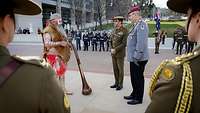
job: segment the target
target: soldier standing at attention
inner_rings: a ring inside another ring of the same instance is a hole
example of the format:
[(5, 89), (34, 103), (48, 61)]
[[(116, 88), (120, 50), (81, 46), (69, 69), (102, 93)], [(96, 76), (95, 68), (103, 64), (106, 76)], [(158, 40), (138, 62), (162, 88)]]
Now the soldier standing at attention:
[(176, 54), (180, 54), (181, 55), (182, 54), (182, 50), (184, 42), (184, 32), (185, 28), (183, 27), (179, 27), (181, 28), (177, 28), (175, 32), (176, 40), (177, 44), (176, 49), (177, 47), (176, 52)]
[(94, 36), (93, 36), (91, 40), (92, 44), (92, 51), (97, 51), (97, 31)]
[(32, 15), (36, 15), (41, 13), (41, 8), (30, 0), (5, 0), (1, 1), (0, 8), (0, 65), (0, 113), (70, 113), (69, 105), (68, 100), (63, 91), (59, 86), (55, 77), (55, 73), (50, 67), (44, 60), (24, 60), (24, 58), (15, 56), (11, 56), (6, 46), (12, 41), (14, 35), (15, 27), (15, 14)]
[(88, 51), (88, 49), (89, 43), (88, 45), (89, 41), (88, 32), (86, 30), (83, 35), (84, 48), (84, 51)]
[(163, 30), (161, 30), (161, 41), (163, 45), (165, 44), (165, 40), (167, 37), (167, 32)]
[[(155, 72), (152, 78), (150, 87), (150, 91), (149, 93), (151, 98), (151, 102), (147, 109), (145, 113), (200, 113), (200, 109), (199, 105), (200, 99), (200, 78), (199, 74), (200, 72), (199, 68), (200, 64), (200, 46), (199, 46), (195, 48), (195, 49), (192, 53), (183, 55), (176, 58), (172, 60), (167, 60), (161, 63), (161, 64)], [(169, 8), (175, 11), (180, 13), (184, 13), (188, 15), (188, 22), (186, 26), (188, 33), (188, 40), (196, 42), (200, 42), (200, 10), (199, 1), (195, 0), (168, 0), (167, 4)]]
[(101, 32), (99, 31), (97, 31), (96, 36), (97, 44), (97, 48), (99, 44), (100, 45)]
[(128, 96), (124, 96), (124, 99), (131, 100), (126, 103), (132, 105), (141, 104), (143, 100), (144, 88), (144, 73), (145, 67), (147, 63), (149, 58), (148, 47), (148, 35), (149, 31), (147, 23), (144, 21), (140, 15), (140, 7), (136, 5), (132, 5), (132, 6), (128, 14), (129, 18), (133, 24), (135, 24), (134, 28), (130, 31), (127, 41), (127, 59), (129, 63), (130, 61), (130, 74), (132, 86), (133, 89), (130, 95)]
[(76, 44), (76, 48), (77, 50), (81, 50), (81, 38), (82, 40), (81, 32), (78, 30), (75, 35)]
[(106, 51), (107, 51), (111, 50), (109, 49), (110, 47), (110, 36), (109, 38), (108, 33), (104, 32), (106, 33), (104, 34), (106, 38), (105, 37), (106, 47)]
[(91, 42), (93, 37), (94, 37), (93, 31), (89, 30), (88, 37), (89, 38), (88, 41), (88, 46), (91, 46)]
[(156, 32), (152, 34), (155, 36), (155, 54), (159, 54), (159, 49), (161, 40), (161, 36), (160, 31), (156, 31)]
[(188, 53), (192, 52), (195, 44), (195, 42), (189, 41), (188, 42), (187, 53)]
[(103, 51), (105, 51), (105, 47), (104, 44), (105, 40), (105, 36), (103, 32), (101, 32), (100, 39), (99, 38), (100, 43), (100, 47), (99, 50), (101, 53), (101, 47)]
[(116, 88), (116, 90), (121, 90), (123, 87), (124, 70), (124, 64), (125, 50), (127, 38), (128, 33), (127, 29), (123, 27), (123, 23), (124, 17), (120, 16), (117, 16), (113, 18), (115, 28), (111, 35), (111, 51), (113, 66), (115, 81), (115, 83), (111, 86), (109, 87), (112, 88)]

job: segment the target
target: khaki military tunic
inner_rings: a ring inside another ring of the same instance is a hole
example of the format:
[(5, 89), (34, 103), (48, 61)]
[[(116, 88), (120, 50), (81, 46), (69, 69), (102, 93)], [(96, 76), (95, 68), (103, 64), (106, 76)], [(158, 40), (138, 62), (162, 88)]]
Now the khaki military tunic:
[(117, 54), (112, 55), (119, 58), (120, 57), (125, 57), (125, 49), (127, 41), (128, 31), (126, 28), (122, 27), (119, 29), (114, 30), (114, 32), (112, 32), (111, 37), (111, 49), (115, 49), (116, 53)]
[(165, 61), (161, 64), (155, 72), (152, 78), (150, 89), (151, 102), (147, 109), (145, 113), (200, 113), (200, 109), (199, 105), (200, 99), (200, 47), (197, 47), (192, 53), (185, 55), (180, 56), (173, 60)]
[(64, 95), (63, 91), (59, 86), (56, 79), (55, 78), (54, 72), (46, 62), (37, 60), (23, 60), (22, 58), (16, 57), (12, 57), (9, 52), (5, 47), (1, 46), (0, 47), (0, 69), (8, 63), (13, 58), (18, 61), (23, 63), (11, 76), (1, 87), (0, 85), (0, 113), (70, 113), (69, 108), (69, 103), (68, 98)]
[(114, 70), (115, 84), (118, 86), (123, 86), (124, 69), (124, 60), (126, 49), (125, 50), (126, 46), (128, 33), (128, 30), (126, 28), (122, 27), (120, 29), (116, 29), (111, 35), (111, 49), (115, 49), (116, 53), (114, 54), (112, 54), (113, 70)]

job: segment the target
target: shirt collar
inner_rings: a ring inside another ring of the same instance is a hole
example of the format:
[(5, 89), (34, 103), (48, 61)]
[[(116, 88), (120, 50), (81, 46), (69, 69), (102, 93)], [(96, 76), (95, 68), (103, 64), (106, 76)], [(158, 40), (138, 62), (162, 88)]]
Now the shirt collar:
[(0, 56), (3, 56), (10, 55), (10, 54), (7, 48), (1, 45), (0, 46)]

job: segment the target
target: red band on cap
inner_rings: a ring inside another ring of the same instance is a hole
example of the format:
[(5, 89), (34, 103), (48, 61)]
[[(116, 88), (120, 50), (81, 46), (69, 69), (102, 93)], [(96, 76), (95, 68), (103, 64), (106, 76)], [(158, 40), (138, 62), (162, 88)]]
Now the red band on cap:
[(136, 11), (140, 11), (140, 7), (136, 5), (132, 5), (128, 14)]

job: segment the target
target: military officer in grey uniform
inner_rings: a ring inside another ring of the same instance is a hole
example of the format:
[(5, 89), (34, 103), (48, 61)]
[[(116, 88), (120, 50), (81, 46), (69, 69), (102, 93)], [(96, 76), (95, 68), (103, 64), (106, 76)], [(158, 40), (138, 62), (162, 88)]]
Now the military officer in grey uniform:
[(24, 58), (16, 56), (11, 56), (6, 46), (12, 41), (14, 35), (15, 27), (15, 18), (14, 14), (32, 15), (41, 14), (41, 8), (36, 4), (30, 0), (3, 0), (0, 5), (0, 64), (0, 113), (70, 113), (69, 104), (68, 98), (64, 94), (63, 90), (59, 86), (57, 80), (56, 80), (54, 71), (50, 67), (44, 60), (25, 60)]
[(132, 105), (141, 104), (143, 100), (144, 88), (144, 73), (145, 67), (147, 63), (149, 58), (148, 47), (148, 34), (149, 32), (147, 23), (144, 21), (140, 15), (140, 7), (136, 5), (132, 5), (132, 6), (128, 14), (131, 21), (135, 25), (131, 30), (128, 37), (127, 42), (127, 59), (129, 63), (130, 61), (130, 74), (132, 86), (133, 89), (130, 95), (128, 96), (124, 96), (124, 99), (131, 100), (126, 103)]
[(124, 70), (124, 64), (125, 50), (127, 38), (128, 33), (127, 29), (123, 27), (123, 23), (124, 17), (121, 16), (117, 16), (113, 18), (114, 23), (115, 27), (114, 31), (112, 32), (110, 38), (111, 36), (111, 51), (113, 66), (115, 81), (115, 83), (111, 86), (110, 87), (112, 88), (116, 88), (116, 90), (121, 90), (123, 87)]
[[(200, 64), (200, 46), (199, 46), (191, 53), (182, 55), (172, 60), (167, 60), (162, 62), (156, 71), (155, 71), (151, 81), (150, 87), (150, 91), (149, 93), (151, 98), (151, 102), (147, 109), (145, 113), (200, 113), (200, 109), (199, 105), (200, 99), (200, 78), (199, 74), (200, 72), (199, 68)], [(188, 33), (188, 40), (193, 41), (200, 42), (200, 34), (199, 36), (200, 30), (200, 8), (199, 1), (195, 0), (168, 0), (167, 4), (169, 8), (175, 11), (180, 13), (184, 13), (188, 15), (188, 22), (186, 26)]]

